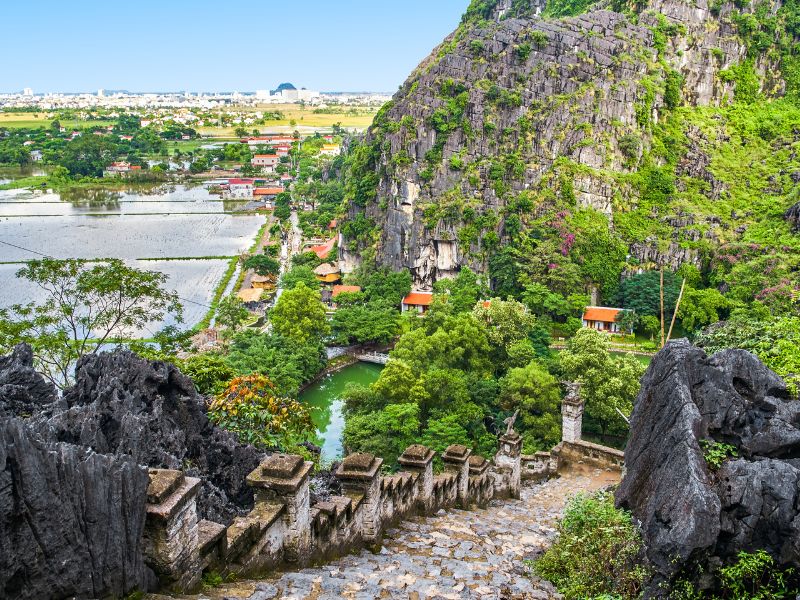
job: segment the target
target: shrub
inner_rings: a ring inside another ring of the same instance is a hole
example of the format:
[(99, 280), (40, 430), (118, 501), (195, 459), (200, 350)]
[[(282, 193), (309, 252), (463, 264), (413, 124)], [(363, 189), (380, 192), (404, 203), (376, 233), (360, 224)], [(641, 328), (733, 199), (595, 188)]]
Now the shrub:
[(639, 137), (632, 133), (627, 133), (619, 138), (618, 143), (620, 152), (628, 159), (633, 160), (638, 158), (639, 151), (641, 146)]
[(642, 540), (628, 513), (614, 508), (613, 495), (604, 491), (591, 495), (578, 495), (570, 501), (558, 526), (558, 539), (533, 566), (537, 574), (553, 582), (567, 600), (581, 600), (607, 594), (624, 600), (638, 597), (650, 573), (636, 561), (642, 549)]
[(718, 470), (727, 459), (731, 457), (738, 457), (738, 450), (732, 445), (706, 440), (701, 440), (700, 444), (704, 454), (704, 458), (709, 467), (713, 471)]
[(211, 421), (223, 428), (237, 434), (241, 441), (263, 449), (290, 449), (314, 434), (314, 428), (307, 408), (303, 404), (291, 399), (277, 396), (275, 387), (269, 379), (260, 375), (250, 375), (232, 380), (225, 390), (210, 403), (208, 414)]

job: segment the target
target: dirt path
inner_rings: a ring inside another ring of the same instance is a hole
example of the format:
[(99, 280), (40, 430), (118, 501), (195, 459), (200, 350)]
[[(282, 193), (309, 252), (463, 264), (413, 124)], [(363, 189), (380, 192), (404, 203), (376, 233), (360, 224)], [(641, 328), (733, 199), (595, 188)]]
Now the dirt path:
[(545, 599), (558, 597), (549, 583), (531, 578), (525, 560), (536, 557), (553, 539), (556, 523), (570, 497), (579, 492), (599, 489), (619, 481), (619, 474), (598, 470), (573, 473), (539, 484), (525, 486), (518, 501), (495, 501), (487, 510), (465, 511), (455, 509), (441, 512), (432, 517), (413, 519), (387, 532), (382, 549), (377, 554), (366, 550), (321, 567), (283, 574), (275, 579), (226, 585), (206, 592), (197, 598), (267, 600), (273, 599), (370, 600), (378, 598), (405, 599)]

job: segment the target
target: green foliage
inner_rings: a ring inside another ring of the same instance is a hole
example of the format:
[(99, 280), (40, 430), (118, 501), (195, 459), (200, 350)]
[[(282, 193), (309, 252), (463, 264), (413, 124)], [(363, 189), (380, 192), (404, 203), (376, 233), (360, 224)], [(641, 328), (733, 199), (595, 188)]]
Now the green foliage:
[(525, 366), (511, 369), (500, 381), (500, 389), (499, 400), (503, 409), (511, 412), (520, 409), (518, 428), (525, 442), (525, 452), (549, 449), (561, 440), (561, 420), (560, 409), (561, 393), (558, 381), (537, 361), (533, 360)]
[(566, 350), (561, 354), (560, 365), (568, 380), (581, 382), (581, 394), (586, 404), (587, 427), (597, 423), (603, 436), (611, 429), (622, 431), (627, 430), (627, 425), (617, 412), (617, 409), (627, 416), (631, 413), (634, 399), (639, 390), (639, 381), (645, 370), (644, 366), (632, 356), (628, 355), (616, 357), (610, 354), (608, 336), (593, 329), (582, 328), (568, 341)]
[(208, 352), (193, 355), (181, 361), (177, 365), (181, 371), (192, 379), (200, 393), (208, 395), (219, 394), (237, 374), (227, 361), (225, 357), (217, 353)]
[(227, 333), (231, 334), (236, 332), (247, 319), (249, 318), (250, 314), (242, 301), (235, 296), (227, 296), (219, 303), (216, 314), (216, 323), (225, 328)]
[(308, 288), (318, 290), (320, 287), (320, 283), (316, 276), (312, 267), (304, 264), (300, 264), (291, 267), (281, 278), (281, 286), (286, 290), (291, 290), (301, 284)]
[(257, 254), (247, 258), (244, 263), (244, 268), (253, 270), (258, 274), (263, 276), (272, 275), (277, 275), (280, 269), (280, 263), (274, 258), (264, 254)]
[(389, 304), (384, 301), (373, 301), (338, 307), (331, 320), (332, 331), (336, 343), (344, 345), (353, 344), (362, 344), (372, 342), (386, 344), (396, 337), (400, 329), (400, 315), (395, 306)]
[(758, 550), (754, 553), (740, 552), (737, 556), (737, 561), (733, 564), (722, 568), (719, 575), (724, 597), (745, 600), (777, 600), (797, 595), (798, 589), (790, 589), (787, 579), (795, 572), (792, 568), (781, 572), (775, 561), (765, 550)]
[(727, 444), (716, 442), (712, 440), (701, 440), (700, 445), (703, 451), (704, 458), (709, 467), (713, 471), (717, 471), (722, 465), (725, 460), (732, 457), (738, 457), (738, 451), (735, 446)]
[(343, 445), (350, 451), (360, 451), (369, 452), (382, 457), (390, 465), (396, 463), (397, 459), (407, 447), (418, 440), (419, 428), (419, 407), (414, 403), (388, 404), (382, 411), (351, 415), (347, 420), (343, 433)]
[(269, 318), (275, 333), (298, 343), (306, 343), (312, 340), (318, 340), (330, 333), (330, 326), (327, 320), (325, 306), (321, 301), (319, 291), (313, 289), (300, 282), (294, 288), (285, 290), (270, 313)]
[(325, 366), (325, 349), (319, 340), (309, 340), (303, 344), (276, 334), (263, 334), (253, 331), (245, 331), (236, 335), (231, 342), (228, 354), (225, 359), (227, 364), (238, 374), (261, 374), (267, 376), (276, 386), (279, 393), (288, 396), (296, 396), (301, 385), (311, 380)]
[(131, 333), (172, 313), (180, 323), (182, 317), (182, 307), (176, 294), (165, 290), (167, 276), (159, 272), (138, 270), (117, 259), (96, 263), (76, 259), (60, 260), (48, 258), (29, 262), (15, 274), (18, 278), (27, 280), (44, 292), (45, 299), (39, 303), (18, 304), (0, 310), (0, 350), (8, 351), (18, 343), (28, 343), (32, 347), (37, 368), (57, 386), (64, 387), (71, 382), (71, 371), (76, 361), (85, 355), (98, 352), (106, 343), (129, 339)]
[(210, 420), (221, 427), (236, 434), (243, 443), (251, 444), (261, 449), (291, 450), (314, 434), (314, 428), (307, 408), (302, 404), (289, 398), (279, 396), (275, 387), (269, 379), (260, 375), (251, 375), (234, 379), (209, 405), (208, 414)]
[(637, 563), (643, 547), (641, 537), (629, 514), (614, 507), (613, 495), (606, 492), (599, 492), (593, 495), (578, 495), (568, 503), (563, 519), (558, 523), (558, 539), (533, 566), (537, 574), (553, 582), (567, 600), (582, 600), (607, 594), (625, 600), (638, 598), (649, 575), (648, 571)]
[[(640, 316), (651, 316), (660, 317), (660, 273), (656, 271), (647, 271), (628, 277), (621, 282), (617, 296), (617, 301), (621, 307), (635, 311)], [(669, 320), (674, 310), (680, 290), (680, 283), (673, 272), (664, 271), (664, 303), (665, 319)]]
[(543, 16), (557, 18), (575, 16), (585, 13), (594, 2), (591, 0), (548, 0), (543, 12)]
[(454, 279), (442, 279), (434, 283), (434, 291), (438, 294), (447, 294), (447, 301), (453, 313), (461, 313), (471, 311), (479, 299), (487, 297), (489, 293), (488, 287), (470, 268), (464, 267)]
[(678, 107), (681, 101), (681, 87), (683, 82), (683, 78), (679, 71), (671, 70), (666, 74), (664, 97), (664, 102), (667, 108), (672, 109)]

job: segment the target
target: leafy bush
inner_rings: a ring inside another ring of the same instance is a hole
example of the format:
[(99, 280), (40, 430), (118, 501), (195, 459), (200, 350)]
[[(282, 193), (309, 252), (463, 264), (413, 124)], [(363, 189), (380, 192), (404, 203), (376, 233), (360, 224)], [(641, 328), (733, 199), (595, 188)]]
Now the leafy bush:
[(537, 574), (553, 582), (567, 600), (581, 600), (606, 594), (623, 600), (638, 598), (644, 582), (649, 578), (649, 572), (636, 561), (642, 550), (642, 540), (628, 513), (615, 508), (612, 493), (601, 492), (591, 495), (578, 495), (570, 501), (558, 526), (558, 539), (533, 566)]
[(701, 440), (700, 444), (704, 454), (704, 458), (709, 467), (713, 471), (718, 470), (727, 459), (731, 457), (738, 457), (738, 450), (732, 445), (711, 441), (713, 440)]
[(290, 449), (313, 435), (315, 431), (307, 408), (302, 404), (289, 398), (279, 397), (275, 387), (269, 379), (260, 375), (250, 375), (232, 380), (225, 390), (211, 402), (208, 412), (210, 420), (221, 427), (237, 434), (241, 441), (263, 449)]

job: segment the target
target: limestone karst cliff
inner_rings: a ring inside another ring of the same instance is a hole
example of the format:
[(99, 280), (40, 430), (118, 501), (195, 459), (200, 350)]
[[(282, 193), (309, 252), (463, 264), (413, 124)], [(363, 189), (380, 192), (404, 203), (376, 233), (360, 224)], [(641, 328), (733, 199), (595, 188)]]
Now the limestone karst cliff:
[(474, 0), (458, 28), (420, 64), (378, 116), (363, 140), (352, 145), (346, 177), (348, 216), (344, 224), (340, 258), (346, 271), (373, 254), (380, 265), (411, 270), (416, 284), (424, 287), (467, 266), (492, 275), (501, 253), (513, 251), (523, 264), (531, 248), (551, 239), (567, 256), (582, 239), (590, 246), (603, 231), (608, 274), (581, 267), (584, 281), (602, 285), (627, 270), (661, 264), (675, 269), (684, 262), (702, 267), (722, 246), (739, 243), (770, 244), (767, 228), (779, 236), (790, 232), (781, 215), (792, 203), (793, 176), (800, 174), (795, 128), (775, 124), (785, 107), (771, 102), (793, 93), (793, 17), (780, 2), (742, 2), (651, 0), (645, 3), (599, 2), (576, 16), (557, 17), (582, 11), (561, 0)]

